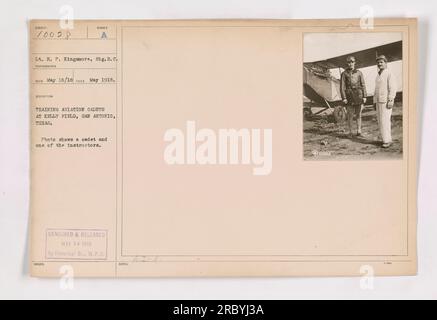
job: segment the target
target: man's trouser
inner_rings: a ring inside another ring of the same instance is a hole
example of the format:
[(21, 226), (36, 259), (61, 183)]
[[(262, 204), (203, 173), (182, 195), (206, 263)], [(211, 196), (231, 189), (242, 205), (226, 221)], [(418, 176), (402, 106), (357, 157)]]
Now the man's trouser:
[(347, 105), (347, 120), (351, 134), (352, 132), (353, 120), (355, 114), (357, 121), (357, 129), (358, 133), (361, 133), (361, 117), (362, 105)]
[(385, 102), (383, 103), (376, 103), (376, 110), (379, 129), (380, 135), (382, 139), (383, 143), (391, 143), (392, 141), (391, 130), (391, 122), (392, 108), (388, 109), (387, 107), (387, 103)]

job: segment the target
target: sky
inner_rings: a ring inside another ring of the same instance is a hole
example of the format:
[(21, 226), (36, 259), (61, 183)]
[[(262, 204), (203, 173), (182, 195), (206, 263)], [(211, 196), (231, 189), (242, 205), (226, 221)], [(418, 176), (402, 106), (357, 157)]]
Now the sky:
[(304, 36), (304, 62), (309, 62), (322, 60), (378, 46), (402, 40), (402, 34), (393, 32), (389, 33), (375, 32), (357, 32), (353, 33), (306, 33)]

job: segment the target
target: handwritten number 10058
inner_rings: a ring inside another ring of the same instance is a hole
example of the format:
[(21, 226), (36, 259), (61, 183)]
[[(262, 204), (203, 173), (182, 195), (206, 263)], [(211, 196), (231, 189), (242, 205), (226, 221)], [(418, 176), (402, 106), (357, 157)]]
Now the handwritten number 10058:
[(71, 35), (71, 32), (69, 31), (41, 31), (37, 34), (37, 38), (40, 39), (69, 39)]

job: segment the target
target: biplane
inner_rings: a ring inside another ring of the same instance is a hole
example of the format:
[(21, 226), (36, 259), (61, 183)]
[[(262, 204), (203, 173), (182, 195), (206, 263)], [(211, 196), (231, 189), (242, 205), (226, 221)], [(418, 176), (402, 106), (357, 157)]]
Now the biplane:
[[(332, 70), (338, 69), (340, 75), (346, 66), (346, 58), (351, 55), (356, 58), (356, 63), (355, 68), (360, 69), (365, 68), (376, 64), (375, 60), (378, 55), (385, 55), (389, 63), (395, 61), (402, 60), (402, 41), (394, 42), (371, 48), (334, 57), (328, 59), (310, 62), (304, 62), (303, 67), (303, 91), (304, 95), (309, 101), (304, 106), (304, 116), (308, 117), (314, 114), (319, 114), (328, 110), (332, 110), (336, 121), (338, 122), (343, 121), (345, 117), (345, 113), (340, 91), (340, 79), (333, 75)], [(373, 105), (373, 96), (371, 95), (366, 97), (366, 105)], [(402, 100), (402, 91), (399, 91), (396, 96), (396, 100)], [(366, 84), (374, 80), (375, 79), (365, 79)], [(320, 109), (315, 113), (311, 110), (315, 107)]]

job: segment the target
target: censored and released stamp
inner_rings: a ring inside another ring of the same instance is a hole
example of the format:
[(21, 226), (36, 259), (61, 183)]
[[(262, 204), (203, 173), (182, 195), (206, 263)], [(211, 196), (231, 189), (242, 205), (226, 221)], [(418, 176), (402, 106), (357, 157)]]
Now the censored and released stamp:
[(107, 245), (108, 239), (107, 235), (108, 231), (101, 229), (46, 229), (46, 259), (53, 259), (78, 260), (107, 260)]

